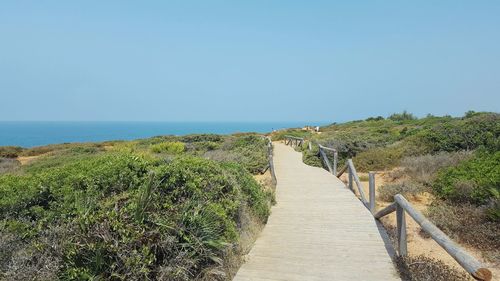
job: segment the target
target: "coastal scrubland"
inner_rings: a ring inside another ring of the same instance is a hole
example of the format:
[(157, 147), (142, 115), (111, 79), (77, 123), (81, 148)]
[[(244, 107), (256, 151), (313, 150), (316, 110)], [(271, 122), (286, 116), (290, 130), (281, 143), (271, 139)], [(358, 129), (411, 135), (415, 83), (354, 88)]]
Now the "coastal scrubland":
[[(307, 150), (309, 140), (338, 150), (340, 167), (351, 157), (359, 172), (375, 171), (379, 173), (377, 180), (382, 183), (377, 190), (377, 200), (380, 208), (393, 201), (394, 194), (401, 193), (417, 206), (427, 217), (452, 238), (481, 258), (498, 272), (500, 263), (500, 114), (494, 113), (469, 111), (463, 117), (439, 116), (428, 115), (424, 118), (418, 118), (407, 112), (397, 113), (385, 118), (381, 116), (339, 124), (333, 124), (321, 127), (319, 133), (302, 129), (291, 129), (278, 132), (272, 135), (274, 140), (280, 140), (286, 135), (302, 136), (307, 140), (302, 147), (296, 148), (302, 151), (304, 163), (318, 167), (324, 165), (318, 156), (317, 146), (313, 145), (311, 151)], [(411, 256), (407, 259), (398, 261), (403, 277), (412, 280), (470, 280), (467, 275), (461, 273), (440, 260), (421, 256)], [(383, 220), (390, 234), (394, 233), (393, 221)], [(417, 232), (418, 238), (431, 243), (425, 233)], [(366, 176), (361, 172), (362, 182)]]
[(273, 195), (273, 187), (264, 181), (256, 181), (254, 175), (262, 173), (268, 163), (266, 140), (255, 134), (237, 134), (233, 135), (208, 135), (162, 136), (132, 141), (113, 141), (97, 143), (81, 143), (61, 144), (30, 148), (12, 147), (0, 147), (0, 280), (227, 280), (231, 278), (255, 235), (268, 218)]

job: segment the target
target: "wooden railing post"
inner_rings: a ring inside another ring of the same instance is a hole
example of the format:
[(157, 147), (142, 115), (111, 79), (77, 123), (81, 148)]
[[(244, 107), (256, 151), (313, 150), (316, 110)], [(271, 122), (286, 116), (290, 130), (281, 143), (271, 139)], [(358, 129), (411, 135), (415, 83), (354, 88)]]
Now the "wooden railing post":
[(396, 207), (397, 232), (396, 234), (397, 236), (398, 250), (399, 256), (406, 256), (407, 254), (407, 238), (406, 229), (405, 212), (403, 208), (398, 204)]
[(350, 190), (354, 192), (353, 185), (353, 171), (352, 171), (350, 166), (348, 166), (348, 186)]
[(372, 214), (376, 213), (375, 212), (375, 200), (376, 196), (375, 191), (375, 173), (370, 171), (369, 174), (369, 208)]
[(333, 167), (333, 174), (336, 175), (337, 175), (338, 158), (338, 152), (336, 151), (334, 151)]

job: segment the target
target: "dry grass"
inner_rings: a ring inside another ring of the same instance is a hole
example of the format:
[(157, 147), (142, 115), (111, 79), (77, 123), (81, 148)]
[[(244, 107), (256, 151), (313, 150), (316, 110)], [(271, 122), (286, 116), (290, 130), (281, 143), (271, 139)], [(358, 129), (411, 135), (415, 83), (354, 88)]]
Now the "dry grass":
[(6, 158), (0, 158), (0, 174), (14, 172), (19, 169), (19, 168), (21, 164), (20, 162), (14, 159)]
[(404, 158), (401, 162), (405, 175), (410, 177), (414, 180), (422, 184), (429, 185), (434, 181), (436, 175), (439, 170), (447, 167), (454, 166), (471, 156), (471, 152), (455, 152), (451, 153), (447, 152), (442, 152), (434, 155), (429, 154), (421, 156), (409, 157)]
[[(429, 257), (422, 255), (413, 256), (411, 251), (407, 257), (397, 256), (394, 258), (394, 262), (399, 273), (403, 281), (470, 281), (474, 280), (466, 271), (458, 269), (438, 259)], [(394, 248), (396, 248), (397, 241), (396, 238), (396, 227), (389, 225), (384, 225), (391, 240)]]
[(435, 201), (429, 208), (425, 215), (438, 227), (453, 239), (462, 243), (473, 247), (481, 251), (485, 259), (498, 263), (500, 261), (500, 223), (489, 220), (486, 213), (483, 208), (486, 207), (479, 207), (466, 203), (457, 204)]
[(466, 273), (459, 271), (454, 268), (449, 266), (441, 261), (423, 256), (408, 256), (406, 257), (398, 257), (395, 262), (402, 279), (406, 281), (473, 281), (474, 279)]

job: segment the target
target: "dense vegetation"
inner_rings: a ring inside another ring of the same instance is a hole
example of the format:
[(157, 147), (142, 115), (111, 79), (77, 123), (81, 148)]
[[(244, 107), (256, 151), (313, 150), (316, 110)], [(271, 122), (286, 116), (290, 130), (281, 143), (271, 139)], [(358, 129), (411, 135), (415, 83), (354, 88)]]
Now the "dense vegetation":
[[(266, 143), (260, 136), (249, 134), (231, 136), (199, 135), (179, 137), (167, 136), (129, 142), (110, 142), (90, 144), (66, 144), (26, 149), (9, 147), (0, 149), (2, 163), (18, 162), (14, 165), (4, 164), (0, 174), (0, 280), (191, 280), (196, 279), (217, 280), (230, 278), (242, 249), (240, 236), (255, 224), (264, 223), (267, 218), (272, 195), (271, 190), (254, 181), (252, 173), (262, 170), (267, 164)], [(39, 156), (22, 166), (16, 159), (17, 156)]]
[[(383, 170), (390, 171), (392, 180), (380, 188), (377, 196), (379, 200), (392, 202), (394, 194), (401, 193), (410, 199), (418, 195), (429, 194), (434, 199), (426, 214), (434, 223), (454, 239), (481, 251), (486, 259), (496, 263), (500, 262), (500, 174), (500, 113), (480, 113), (469, 111), (462, 117), (453, 118), (449, 116), (439, 117), (429, 115), (420, 119), (407, 112), (393, 114), (387, 118), (377, 117), (322, 127), (319, 134), (298, 129), (282, 131), (274, 135), (274, 139), (279, 139), (288, 134), (299, 136), (339, 150), (341, 166), (346, 158), (352, 158), (358, 171)], [(304, 163), (319, 166), (323, 165), (318, 156), (317, 147), (308, 152), (307, 143), (302, 147)]]

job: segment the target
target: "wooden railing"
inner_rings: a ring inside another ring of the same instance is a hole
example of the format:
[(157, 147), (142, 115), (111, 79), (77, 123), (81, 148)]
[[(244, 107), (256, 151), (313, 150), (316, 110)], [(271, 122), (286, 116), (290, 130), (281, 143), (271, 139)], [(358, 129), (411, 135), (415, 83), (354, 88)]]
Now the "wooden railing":
[(490, 270), (485, 267), (476, 259), (455, 243), (443, 232), (431, 222), (421, 213), (417, 210), (400, 194), (394, 195), (394, 202), (381, 210), (375, 213), (375, 172), (369, 172), (369, 200), (367, 200), (360, 180), (353, 163), (352, 159), (348, 159), (345, 168), (340, 171), (337, 175), (339, 178), (344, 172), (348, 171), (348, 187), (356, 194), (353, 185), (356, 184), (357, 189), (360, 199), (363, 203), (370, 211), (377, 220), (395, 211), (397, 224), (397, 240), (398, 256), (407, 256), (407, 238), (405, 213), (408, 213), (421, 227), (427, 233), (470, 274), (477, 280), (481, 280), (488, 281), (492, 279), (492, 274)]
[(273, 158), (273, 146), (272, 141), (270, 137), (266, 137), (267, 141), (268, 141), (267, 145), (268, 149), (268, 156), (269, 166), (272, 178), (273, 184), (274, 185), (276, 185), (277, 181), (275, 173)]
[(284, 136), (285, 145), (298, 146), (302, 146), (302, 145), (304, 142), (304, 138), (303, 138), (287, 135)]
[[(331, 174), (335, 175), (337, 174), (338, 158), (338, 154), (336, 149), (324, 146), (318, 143), (319, 151), (319, 155)], [(333, 153), (333, 162), (331, 162), (327, 155), (328, 152)], [(309, 150), (312, 150), (312, 142), (309, 142), (310, 146), (309, 145)]]
[(273, 158), (273, 146), (271, 138), (267, 136), (263, 136), (263, 140), (264, 138), (267, 142), (267, 147), (268, 153), (267, 151), (268, 157), (268, 163), (265, 168), (260, 171), (260, 174), (264, 174), (268, 171), (266, 170), (270, 170), (273, 185), (276, 185), (277, 182), (275, 172)]
[[(338, 154), (336, 149), (324, 146), (318, 143), (315, 144), (319, 147), (318, 153), (320, 158), (327, 168), (329, 172), (335, 175), (337, 174), (338, 158)], [(300, 146), (304, 144), (304, 139), (302, 138), (287, 135), (284, 140), (286, 145), (292, 145)], [(308, 146), (308, 150), (312, 150), (313, 141), (309, 141)], [(333, 162), (328, 157), (328, 153), (333, 153)]]
[[(369, 177), (368, 200), (366, 197), (363, 186), (355, 168), (352, 159), (348, 159), (345, 166), (337, 173), (338, 154), (334, 148), (325, 147), (318, 143), (319, 151), (319, 156), (333, 175), (340, 177), (343, 173), (348, 172), (348, 187), (354, 194), (358, 194), (360, 200), (370, 211), (376, 220), (396, 211), (397, 229), (397, 252), (399, 256), (407, 256), (407, 241), (405, 213), (408, 213), (421, 227), (426, 232), (473, 277), (478, 280), (488, 281), (492, 279), (492, 274), (490, 270), (485, 267), (476, 259), (455, 243), (443, 232), (431, 222), (421, 213), (417, 210), (400, 194), (394, 195), (394, 202), (376, 213), (375, 172), (369, 172)], [(285, 136), (285, 144), (298, 146), (304, 144), (304, 139), (291, 136)], [(333, 152), (333, 164), (327, 156), (327, 152)], [(309, 141), (307, 149), (312, 150), (313, 141)], [(353, 188), (356, 184), (356, 189)]]

